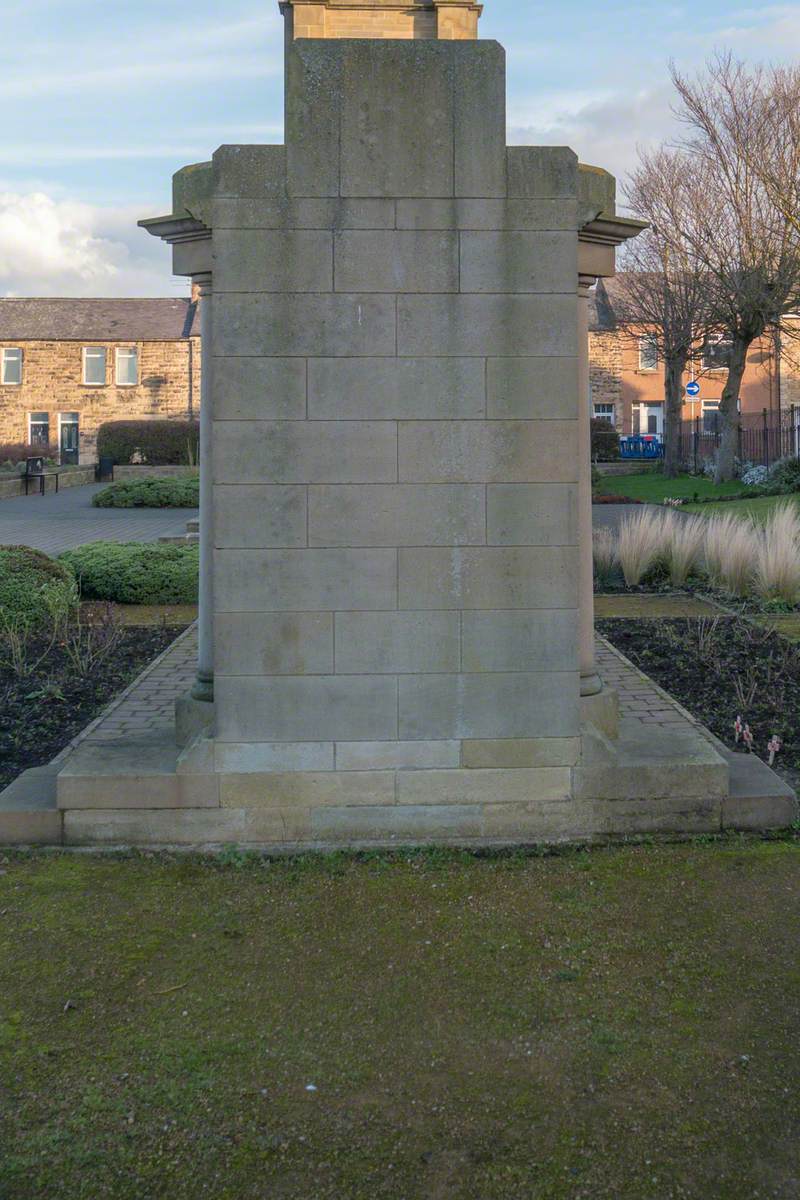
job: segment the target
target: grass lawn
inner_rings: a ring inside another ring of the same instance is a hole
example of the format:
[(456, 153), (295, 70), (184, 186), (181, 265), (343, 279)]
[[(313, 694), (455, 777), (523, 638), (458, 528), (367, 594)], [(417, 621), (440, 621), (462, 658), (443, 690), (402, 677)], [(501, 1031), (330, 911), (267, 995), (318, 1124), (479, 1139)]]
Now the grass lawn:
[(630, 1200), (796, 1198), (800, 1189), (800, 961), (800, 844), (739, 840), (617, 848), (545, 857), (474, 858), (449, 852), (217, 865), (187, 857), (8, 856), (0, 868), (0, 1193), (4, 1200), (200, 1200), (377, 1200)]
[(690, 499), (696, 494), (702, 498), (736, 494), (742, 490), (742, 484), (738, 481), (717, 485), (705, 477), (684, 475), (672, 480), (666, 479), (661, 474), (651, 473), (644, 473), (636, 475), (603, 476), (599, 484), (595, 489), (596, 494), (628, 496), (632, 499), (657, 504), (670, 497), (686, 499)]
[(765, 496), (748, 499), (706, 504), (687, 504), (681, 507), (683, 511), (695, 512), (708, 516), (715, 514), (724, 514), (730, 512), (742, 517), (751, 517), (758, 521), (763, 523), (776, 506), (788, 501), (796, 504), (800, 503), (800, 496), (796, 495), (789, 496)]

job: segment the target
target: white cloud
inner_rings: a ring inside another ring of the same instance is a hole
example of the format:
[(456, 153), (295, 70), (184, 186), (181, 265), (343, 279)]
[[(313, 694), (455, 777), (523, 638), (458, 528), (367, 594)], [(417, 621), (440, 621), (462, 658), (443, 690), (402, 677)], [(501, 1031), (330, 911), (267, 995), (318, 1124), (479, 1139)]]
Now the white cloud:
[(582, 162), (606, 168), (620, 180), (636, 165), (637, 146), (652, 146), (675, 135), (676, 123), (671, 111), (672, 90), (668, 82), (652, 88), (643, 88), (630, 94), (599, 92), (593, 96), (575, 95), (556, 95), (528, 106), (518, 102), (512, 111), (509, 141), (516, 144), (570, 145)]
[(27, 193), (1, 192), (0, 197), (0, 295), (131, 296), (182, 294), (186, 289), (186, 282), (172, 280), (168, 250), (135, 225), (142, 213), (128, 208), (103, 208), (52, 197), (42, 192)]

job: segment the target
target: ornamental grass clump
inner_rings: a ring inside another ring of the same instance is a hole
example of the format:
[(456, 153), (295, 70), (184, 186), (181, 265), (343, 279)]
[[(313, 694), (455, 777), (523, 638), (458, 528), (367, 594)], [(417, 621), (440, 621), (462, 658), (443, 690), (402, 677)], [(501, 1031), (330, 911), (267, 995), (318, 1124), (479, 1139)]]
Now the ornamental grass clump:
[(755, 590), (760, 597), (768, 601), (782, 601), (793, 606), (800, 597), (800, 514), (793, 503), (783, 503), (770, 514), (759, 540), (754, 580)]
[(689, 578), (697, 569), (701, 561), (706, 530), (706, 521), (701, 517), (697, 516), (681, 519), (674, 519), (667, 523), (669, 527), (665, 539), (665, 550), (666, 566), (672, 585), (676, 587), (683, 587)]
[(597, 582), (602, 585), (608, 584), (613, 578), (617, 565), (617, 539), (614, 531), (606, 527), (600, 527), (593, 530), (593, 548), (594, 570)]
[(622, 570), (626, 585), (630, 587), (638, 586), (648, 576), (653, 574), (665, 561), (670, 526), (673, 519), (668, 513), (645, 510), (635, 516), (625, 518), (620, 525), (617, 549), (617, 556)]
[(704, 552), (705, 568), (711, 584), (719, 589), (744, 598), (752, 591), (759, 553), (760, 535), (751, 519), (740, 519), (731, 513), (711, 518), (707, 523)]

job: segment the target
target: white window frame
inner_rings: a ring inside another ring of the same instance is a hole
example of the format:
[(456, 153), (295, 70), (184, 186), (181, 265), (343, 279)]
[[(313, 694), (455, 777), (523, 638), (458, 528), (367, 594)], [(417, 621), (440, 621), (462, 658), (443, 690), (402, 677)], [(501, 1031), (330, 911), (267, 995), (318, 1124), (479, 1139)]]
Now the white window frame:
[[(34, 423), (39, 424), (44, 424), (44, 422), (33, 422), (34, 413), (30, 411), (27, 415), (27, 444), (33, 446), (32, 431), (32, 427)], [(47, 417), (47, 422), (48, 436), (46, 445), (50, 446), (50, 433), (51, 427), (50, 412), (42, 414)], [(43, 410), (37, 410), (41, 413)]]
[[(23, 375), (24, 353), (22, 347), (4, 347), (0, 353), (0, 383), (4, 386), (21, 386), (23, 381)], [(19, 362), (19, 380), (10, 380), (6, 378), (7, 363), (11, 361)], [(13, 360), (9, 357), (12, 353), (18, 357)]]
[(711, 365), (706, 357), (707, 350), (713, 346), (727, 345), (731, 345), (730, 340), (720, 335), (707, 340), (701, 351), (701, 369), (708, 372), (719, 372), (730, 370), (727, 364), (717, 365)]
[[(612, 426), (615, 426), (616, 411), (614, 403), (608, 402), (593, 402), (592, 415), (594, 419), (601, 419), (608, 420)], [(611, 409), (609, 413), (596, 411), (601, 408)]]
[[(126, 347), (118, 347), (115, 351), (115, 378), (116, 386), (121, 387), (136, 387), (139, 383), (139, 351), (138, 347), (132, 346)], [(120, 364), (124, 355), (133, 356), (136, 364), (136, 377), (133, 382), (120, 380)]]
[[(88, 387), (103, 387), (107, 386), (108, 367), (108, 352), (107, 348), (98, 346), (84, 346), (82, 350), (82, 385)], [(104, 377), (102, 382), (91, 381), (87, 379), (87, 358), (90, 353), (102, 353), (104, 365)]]
[[(653, 373), (657, 371), (660, 364), (660, 358), (657, 340), (653, 335), (646, 335), (639, 338), (638, 350), (639, 372)], [(646, 345), (650, 347), (655, 357), (655, 365), (645, 365), (643, 362), (643, 350)]]

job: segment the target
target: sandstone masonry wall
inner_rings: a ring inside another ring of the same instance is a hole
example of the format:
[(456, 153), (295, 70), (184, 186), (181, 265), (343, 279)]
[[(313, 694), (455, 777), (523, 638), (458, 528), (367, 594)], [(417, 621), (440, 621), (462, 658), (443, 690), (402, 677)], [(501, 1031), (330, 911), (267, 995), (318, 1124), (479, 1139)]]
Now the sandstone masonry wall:
[[(96, 455), (97, 428), (106, 421), (128, 419), (185, 419), (188, 415), (191, 391), (195, 418), (199, 415), (201, 358), (199, 336), (179, 341), (142, 341), (138, 342), (4, 341), (0, 346), (20, 346), (23, 351), (23, 380), (21, 385), (0, 385), (0, 442), (25, 442), (28, 436), (28, 413), (47, 412), (50, 418), (50, 436), (52, 445), (58, 441), (58, 413), (78, 412), (80, 416), (81, 461), (92, 461)], [(83, 385), (82, 351), (84, 345), (107, 348), (107, 386)], [(114, 349), (135, 346), (139, 352), (139, 384), (122, 388), (115, 383)]]
[(579, 751), (577, 488), (577, 160), (569, 150), (505, 148), (504, 55), (491, 42), (383, 42), (296, 42), (288, 54), (287, 147), (224, 147), (215, 157), (213, 314), (216, 766), (222, 806), (243, 810), (265, 840), (301, 841), (428, 836), (517, 838), (573, 818), (570, 782)]

